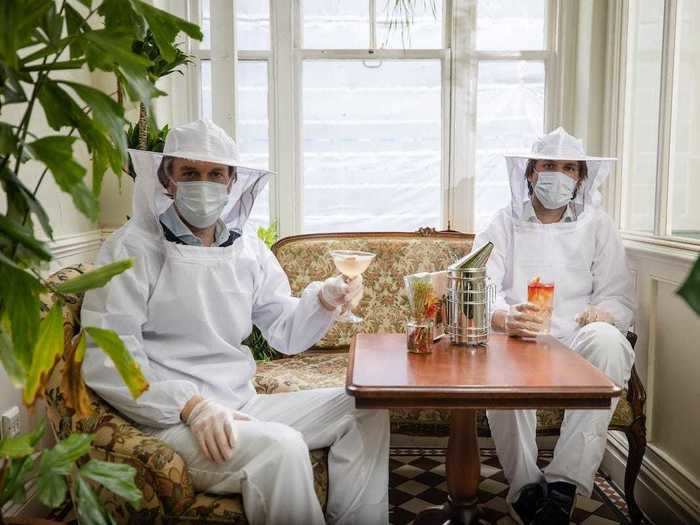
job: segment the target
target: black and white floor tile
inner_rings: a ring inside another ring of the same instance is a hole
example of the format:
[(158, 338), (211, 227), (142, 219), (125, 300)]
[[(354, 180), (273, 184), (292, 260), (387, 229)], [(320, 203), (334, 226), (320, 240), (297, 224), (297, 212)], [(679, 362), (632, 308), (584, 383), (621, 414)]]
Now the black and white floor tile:
[[(389, 482), (390, 522), (394, 525), (411, 524), (417, 513), (428, 507), (443, 504), (447, 498), (447, 490), (445, 476), (445, 449), (426, 449), (392, 448), (390, 462), (390, 477)], [(629, 517), (623, 496), (600, 474), (596, 478), (595, 489), (591, 498), (577, 497), (576, 506), (572, 518), (572, 523), (583, 525), (604, 525), (629, 524)], [(478, 494), (479, 502), (484, 519), (495, 525), (516, 525), (509, 516), (505, 498), (509, 488), (494, 450), (481, 450), (481, 481)], [(543, 467), (551, 460), (551, 453), (543, 452), (538, 460)]]

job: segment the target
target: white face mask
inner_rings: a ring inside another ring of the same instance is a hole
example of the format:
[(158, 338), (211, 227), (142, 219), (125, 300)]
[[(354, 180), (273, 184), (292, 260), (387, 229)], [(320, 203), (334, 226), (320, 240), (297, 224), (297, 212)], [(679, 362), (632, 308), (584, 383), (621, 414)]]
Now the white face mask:
[(541, 204), (546, 208), (552, 210), (561, 208), (567, 205), (572, 198), (577, 182), (572, 178), (560, 172), (550, 171), (546, 172), (539, 172), (537, 182), (534, 188), (534, 192)]
[(178, 182), (175, 200), (177, 210), (188, 223), (198, 228), (205, 228), (215, 223), (220, 216), (229, 199), (227, 185), (215, 182), (199, 181), (191, 182)]

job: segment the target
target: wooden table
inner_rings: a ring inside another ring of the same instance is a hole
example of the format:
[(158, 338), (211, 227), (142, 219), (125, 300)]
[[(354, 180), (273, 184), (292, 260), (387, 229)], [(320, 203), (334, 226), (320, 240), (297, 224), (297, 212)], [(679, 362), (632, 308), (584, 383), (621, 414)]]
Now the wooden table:
[(498, 409), (572, 408), (605, 409), (610, 407), (611, 398), (622, 393), (602, 372), (552, 337), (546, 335), (535, 342), (512, 338), (499, 334), (491, 334), (487, 347), (452, 346), (445, 337), (437, 344), (431, 354), (411, 354), (406, 351), (405, 334), (360, 334), (354, 337), (351, 347), (346, 387), (349, 394), (355, 397), (357, 408), (450, 408), (450, 434), (448, 444), (446, 467), (449, 500), (442, 508), (425, 510), (416, 518), (416, 524), (449, 522), (463, 524), (475, 523), (477, 519), (477, 490), (480, 472), (480, 459), (476, 425), (476, 409)]

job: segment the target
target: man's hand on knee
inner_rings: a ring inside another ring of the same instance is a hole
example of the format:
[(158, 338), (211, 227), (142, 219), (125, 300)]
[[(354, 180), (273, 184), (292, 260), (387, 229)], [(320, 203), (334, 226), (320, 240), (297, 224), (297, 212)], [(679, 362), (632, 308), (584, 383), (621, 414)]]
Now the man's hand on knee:
[(610, 313), (590, 304), (585, 310), (576, 316), (575, 320), (580, 326), (584, 326), (594, 322), (602, 322), (615, 325), (615, 320)]
[(217, 463), (223, 463), (232, 457), (236, 442), (235, 419), (246, 419), (241, 414), (237, 415), (234, 411), (211, 400), (202, 398), (197, 399), (193, 398), (192, 403), (188, 403), (182, 411), (182, 416), (185, 423), (191, 430), (204, 456), (211, 461)]

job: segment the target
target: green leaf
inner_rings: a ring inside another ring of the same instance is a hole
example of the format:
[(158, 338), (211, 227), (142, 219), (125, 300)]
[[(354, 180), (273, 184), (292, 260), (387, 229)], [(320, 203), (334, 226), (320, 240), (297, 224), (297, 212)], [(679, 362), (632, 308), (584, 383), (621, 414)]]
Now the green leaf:
[(54, 474), (46, 474), (38, 478), (37, 488), (39, 499), (45, 505), (51, 508), (55, 508), (62, 504), (66, 497), (67, 487), (66, 481), (64, 475)]
[(55, 46), (60, 39), (63, 26), (63, 18), (57, 11), (55, 2), (52, 2), (48, 10), (45, 12), (41, 22), (40, 27), (44, 32), (50, 44)]
[(63, 352), (64, 339), (62, 310), (60, 304), (56, 302), (45, 318), (40, 322), (38, 334), (30, 365), (27, 373), (23, 397), (24, 405), (33, 406), (37, 397), (41, 395), (43, 388), (43, 383), (48, 379), (48, 375)]
[(90, 289), (102, 287), (109, 282), (111, 278), (125, 271), (133, 266), (133, 259), (126, 259), (105, 265), (95, 270), (83, 274), (68, 281), (63, 282), (56, 287), (57, 291), (66, 294), (80, 293)]
[(20, 458), (32, 454), (34, 450), (30, 442), (28, 434), (8, 438), (0, 439), (0, 458)]
[[(70, 86), (88, 103), (94, 118), (90, 119), (71, 96), (57, 82), (47, 81), (40, 92), (39, 98), (50, 125), (57, 130), (66, 125), (77, 128), (93, 157), (93, 194), (98, 196), (102, 178), (108, 163), (118, 174), (126, 159), (126, 149), (120, 150), (125, 141), (123, 128), (126, 121), (121, 117), (123, 109), (105, 94), (77, 83), (65, 82)], [(120, 133), (115, 136), (114, 126), (118, 126)]]
[(91, 109), (94, 119), (100, 129), (110, 137), (116, 153), (109, 158), (112, 169), (116, 172), (120, 172), (121, 168), (127, 161), (127, 144), (124, 129), (127, 122), (124, 118), (124, 108), (114, 100), (102, 92), (92, 87), (78, 83), (65, 81), (64, 84), (70, 86)]
[(677, 292), (696, 313), (700, 316), (700, 257), (698, 257), (687, 278), (683, 284)]
[(4, 484), (0, 493), (0, 507), (4, 506), (5, 503), (13, 499), (18, 504), (26, 502), (26, 495), (25, 488), (26, 479), (33, 466), (33, 459), (30, 454), (21, 458), (11, 459), (9, 469)]
[(140, 505), (142, 494), (135, 483), (135, 469), (130, 465), (118, 463), (111, 463), (99, 460), (91, 459), (88, 463), (81, 467), (80, 472), (82, 476), (100, 484), (118, 496), (119, 496), (138, 508)]
[(44, 163), (52, 173), (59, 187), (65, 192), (70, 194), (76, 207), (88, 218), (96, 222), (99, 214), (99, 204), (97, 199), (84, 183), (85, 169), (73, 159), (72, 145), (76, 138), (60, 136), (49, 136), (37, 140), (27, 145), (27, 147), (35, 158)]
[(17, 72), (13, 70), (0, 59), (0, 104), (22, 103), (28, 100), (20, 82)]
[(142, 15), (146, 20), (163, 58), (167, 61), (173, 61), (176, 55), (176, 50), (173, 44), (179, 32), (182, 31), (191, 37), (202, 41), (203, 35), (198, 25), (189, 22), (167, 12), (152, 6), (140, 0), (131, 0), (134, 11)]
[(46, 261), (51, 260), (51, 254), (45, 243), (35, 238), (30, 230), (19, 223), (10, 220), (4, 215), (0, 215), (0, 232), (13, 241), (23, 246), (33, 253), (39, 258)]
[(22, 2), (16, 1), (6, 1), (0, 2), (0, 62), (6, 63), (8, 68), (16, 69), (18, 65), (18, 58), (17, 51), (31, 41), (33, 31), (37, 25), (41, 24), (47, 12), (55, 5), (53, 0), (26, 0)]
[(39, 327), (40, 319), (40, 310), (39, 293), (44, 289), (39, 280), (27, 272), (0, 264), (0, 295), (3, 301), (5, 318), (3, 320), (3, 324), (6, 331), (11, 330), (15, 358), (26, 371), (31, 364), (33, 350)]
[(12, 171), (5, 167), (0, 175), (0, 179), (7, 195), (8, 203), (8, 211), (7, 215), (10, 216), (13, 209), (17, 212), (16, 216), (23, 218), (27, 210), (31, 212), (39, 221), (43, 230), (50, 239), (53, 239), (53, 233), (48, 216), (45, 210), (33, 194)]
[[(65, 4), (67, 32), (71, 35), (76, 35), (81, 33), (81, 29), (83, 29), (85, 22), (81, 14), (74, 8), (67, 1)], [(72, 59), (81, 56), (83, 52), (82, 44), (78, 38), (70, 43), (69, 48), (70, 58)]]
[(111, 520), (106, 516), (96, 495), (87, 482), (80, 476), (77, 477), (77, 511), (80, 524), (81, 523), (93, 525), (111, 525)]
[(59, 442), (52, 448), (43, 450), (39, 464), (37, 489), (40, 501), (49, 507), (53, 508), (62, 504), (66, 497), (67, 486), (65, 477), (71, 472), (72, 467), (78, 459), (88, 453), (93, 436), (88, 434), (73, 434), (67, 438)]
[(104, 19), (104, 23), (106, 28), (111, 31), (128, 31), (130, 35), (134, 40), (138, 40), (142, 39), (146, 31), (146, 24), (144, 19), (135, 12), (131, 3), (127, 0), (103, 0), (98, 8), (98, 12)]
[(4, 155), (13, 154), (17, 151), (17, 139), (14, 132), (14, 128), (10, 125), (4, 122), (0, 122), (0, 155)]
[(84, 455), (88, 454), (94, 436), (90, 434), (74, 433), (67, 438), (58, 442), (53, 448), (45, 449), (40, 460), (39, 471), (39, 477), (51, 475), (68, 475), (73, 464)]
[(84, 37), (89, 43), (86, 47), (86, 57), (91, 70), (96, 68), (108, 71), (117, 71), (124, 81), (127, 93), (132, 100), (139, 101), (149, 105), (151, 98), (166, 94), (157, 89), (149, 77), (147, 71), (152, 62), (132, 52), (131, 47), (133, 40), (133, 36), (126, 33), (118, 33), (105, 30), (97, 30), (85, 33)]
[(14, 353), (14, 349), (10, 338), (0, 327), (0, 360), (8, 376), (15, 387), (20, 387), (24, 384), (25, 371), (23, 366), (17, 359)]
[(148, 383), (142, 372), (140, 367), (117, 334), (113, 331), (94, 327), (86, 327), (85, 330), (99, 347), (110, 357), (116, 368), (134, 399), (138, 398), (142, 393), (148, 389)]
[(0, 457), (13, 458), (17, 458), (24, 457), (33, 453), (35, 447), (45, 432), (45, 425), (42, 419), (38, 427), (30, 433), (22, 434), (13, 437), (0, 440)]
[(38, 93), (38, 99), (44, 111), (48, 123), (51, 128), (57, 131), (64, 127), (79, 127), (83, 113), (78, 105), (68, 93), (59, 86), (57, 82), (49, 80), (43, 83)]
[(95, 437), (91, 434), (75, 433), (60, 441), (52, 448), (46, 449), (42, 455), (39, 471), (40, 475), (47, 474), (52, 472), (66, 475), (70, 473), (71, 466), (79, 459), (90, 451), (90, 445)]

